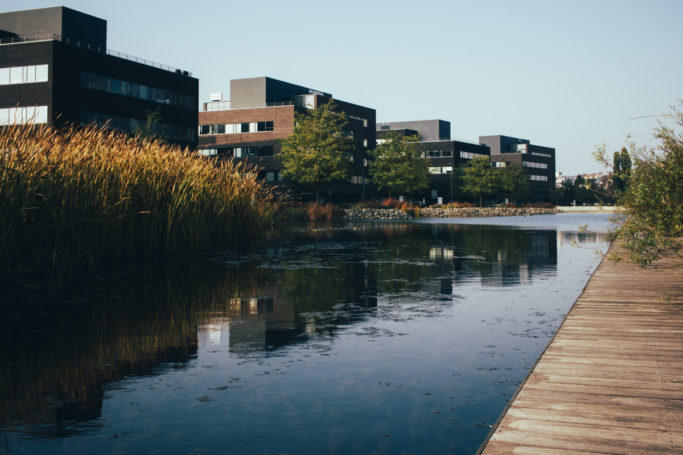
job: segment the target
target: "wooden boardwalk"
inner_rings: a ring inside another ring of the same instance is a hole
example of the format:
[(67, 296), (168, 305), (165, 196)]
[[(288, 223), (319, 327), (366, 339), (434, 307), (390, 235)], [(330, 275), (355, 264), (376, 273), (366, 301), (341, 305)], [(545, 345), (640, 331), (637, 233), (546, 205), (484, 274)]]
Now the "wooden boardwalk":
[(665, 260), (645, 269), (627, 264), (618, 264), (603, 260), (548, 347), (480, 450), (482, 455), (515, 454), (551, 455), (586, 454), (683, 454), (683, 269)]

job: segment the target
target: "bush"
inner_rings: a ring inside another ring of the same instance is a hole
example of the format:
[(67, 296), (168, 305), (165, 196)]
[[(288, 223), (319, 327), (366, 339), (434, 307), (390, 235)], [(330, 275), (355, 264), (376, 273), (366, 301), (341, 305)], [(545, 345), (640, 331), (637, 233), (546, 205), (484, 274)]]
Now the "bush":
[[(660, 141), (655, 150), (630, 144), (629, 153), (633, 163), (631, 174), (627, 181), (627, 188), (617, 200), (626, 208), (627, 216), (615, 233), (615, 238), (623, 240), (623, 247), (627, 250), (626, 259), (644, 266), (649, 264), (662, 255), (672, 256), (679, 252), (683, 228), (683, 114), (679, 109), (672, 108), (672, 112), (666, 116), (675, 120), (678, 130), (664, 126), (661, 122), (654, 135)], [(597, 158), (605, 160), (600, 153)]]

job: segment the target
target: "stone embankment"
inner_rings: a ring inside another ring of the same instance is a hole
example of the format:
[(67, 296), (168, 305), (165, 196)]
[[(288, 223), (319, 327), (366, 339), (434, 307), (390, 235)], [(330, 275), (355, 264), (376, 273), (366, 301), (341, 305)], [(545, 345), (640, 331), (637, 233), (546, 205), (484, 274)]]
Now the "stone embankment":
[(488, 217), (511, 216), (523, 216), (547, 214), (554, 214), (559, 212), (554, 208), (535, 208), (531, 207), (527, 208), (490, 207), (452, 208), (431, 207), (420, 209), (420, 218), (470, 217)]
[[(523, 216), (560, 213), (555, 208), (518, 208), (496, 207), (448, 208), (432, 207), (419, 209), (419, 218), (444, 218), (467, 217), (487, 217), (510, 216)], [(413, 219), (413, 216), (405, 212), (395, 209), (346, 209), (345, 214), (345, 220), (397, 221)]]
[(405, 212), (395, 209), (347, 209), (345, 212), (345, 220), (359, 220), (384, 221), (382, 220), (391, 221), (407, 220), (413, 218), (412, 216)]

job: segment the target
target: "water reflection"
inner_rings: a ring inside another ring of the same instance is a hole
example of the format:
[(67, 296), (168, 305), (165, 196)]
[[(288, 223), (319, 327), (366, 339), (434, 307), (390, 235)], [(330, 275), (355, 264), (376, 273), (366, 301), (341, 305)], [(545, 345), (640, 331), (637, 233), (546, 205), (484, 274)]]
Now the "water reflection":
[[(556, 230), (525, 230), (494, 226), (450, 225), (383, 225), (361, 224), (335, 228), (297, 231), (275, 239), (266, 247), (254, 252), (217, 254), (211, 262), (183, 263), (170, 267), (143, 269), (96, 280), (57, 295), (28, 290), (5, 292), (0, 310), (0, 388), (3, 392), (0, 424), (9, 448), (21, 449), (24, 435), (41, 441), (86, 433), (97, 435), (102, 424), (103, 403), (125, 378), (152, 378), (173, 371), (191, 373), (202, 353), (225, 352), (235, 359), (287, 358), (293, 348), (325, 344), (318, 352), (333, 351), (335, 338), (351, 333), (378, 338), (394, 336), (390, 329), (379, 327), (378, 320), (409, 327), (412, 320), (439, 317), (476, 285), (481, 289), (529, 285), (557, 274), (558, 246), (568, 240), (583, 242), (604, 240), (604, 234), (565, 232), (559, 236)], [(353, 363), (336, 366), (352, 377), (355, 373)], [(258, 420), (260, 416), (247, 414), (241, 418)], [(356, 425), (349, 421), (338, 425)]]

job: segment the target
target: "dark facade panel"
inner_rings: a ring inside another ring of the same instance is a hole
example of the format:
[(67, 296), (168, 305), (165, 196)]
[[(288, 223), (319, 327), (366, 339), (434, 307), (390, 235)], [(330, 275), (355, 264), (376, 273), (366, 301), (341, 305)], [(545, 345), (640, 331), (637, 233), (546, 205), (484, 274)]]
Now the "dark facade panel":
[(480, 136), (478, 141), (482, 144), (485, 144), (491, 148), (491, 155), (510, 153), (517, 153), (517, 145), (526, 144), (530, 144), (529, 140), (513, 137), (501, 135), (495, 135), (491, 136)]
[(19, 36), (44, 35), (57, 35), (74, 45), (77, 45), (95, 50), (99, 49), (103, 53), (106, 49), (106, 21), (102, 19), (65, 7), (46, 8), (4, 13), (0, 14), (0, 30)]
[(236, 79), (230, 81), (231, 108), (236, 109), (264, 107), (272, 103), (292, 102), (294, 96), (311, 94), (324, 96), (330, 98), (331, 94), (322, 92), (302, 86), (267, 77), (257, 77), (255, 78)]
[(392, 122), (377, 124), (376, 129), (378, 131), (397, 130), (408, 129), (417, 131), (422, 141), (427, 141), (450, 140), (451, 133), (450, 128), (450, 122), (442, 120), (422, 120), (420, 121)]

